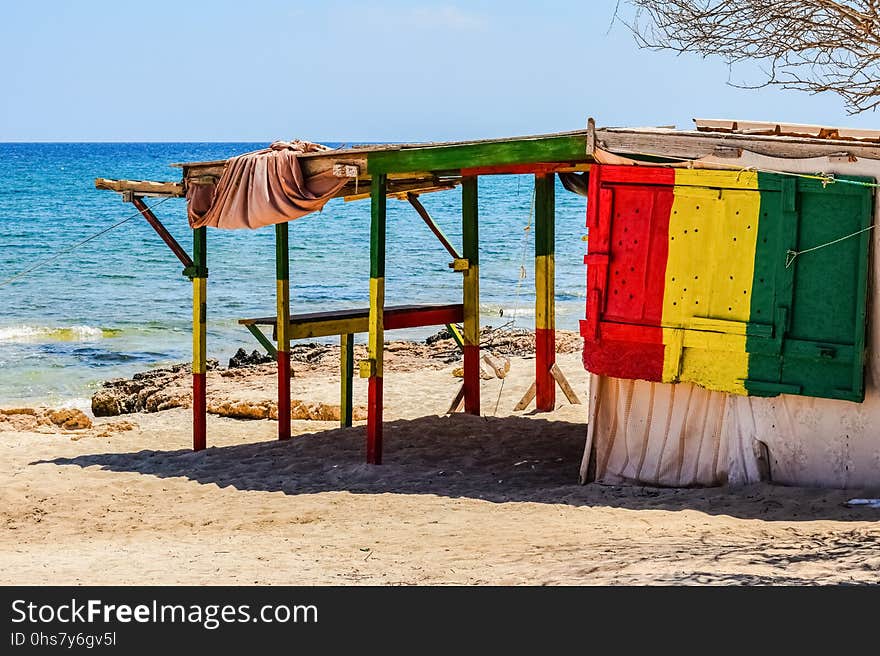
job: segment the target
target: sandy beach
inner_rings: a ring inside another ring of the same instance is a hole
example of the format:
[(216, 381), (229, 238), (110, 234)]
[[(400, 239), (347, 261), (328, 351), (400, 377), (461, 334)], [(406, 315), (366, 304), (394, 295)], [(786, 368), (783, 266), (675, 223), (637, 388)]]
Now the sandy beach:
[[(209, 449), (199, 453), (190, 452), (190, 413), (184, 408), (95, 419), (92, 428), (69, 430), (57, 426), (1, 431), (0, 584), (394, 584), (819, 584), (880, 582), (880, 511), (844, 506), (858, 491), (811, 490), (768, 486), (681, 490), (577, 484), (586, 427), (586, 406), (569, 405), (560, 392), (554, 413), (512, 412), (532, 376), (534, 359), (514, 356), (507, 378), (482, 381), (483, 417), (444, 414), (460, 382), (452, 373), (458, 364), (393, 357), (387, 361), (385, 465), (364, 465), (364, 421), (344, 430), (332, 421), (294, 420), (291, 441), (276, 441), (276, 421), (209, 416)], [(312, 403), (338, 403), (338, 373), (320, 364), (295, 363), (293, 392)], [(217, 395), (239, 392), (252, 402), (271, 399), (274, 387), (271, 364), (232, 376), (218, 370), (209, 381)], [(588, 381), (577, 352), (559, 354), (558, 362), (585, 401)], [(363, 403), (364, 381), (357, 380), (354, 402)]]

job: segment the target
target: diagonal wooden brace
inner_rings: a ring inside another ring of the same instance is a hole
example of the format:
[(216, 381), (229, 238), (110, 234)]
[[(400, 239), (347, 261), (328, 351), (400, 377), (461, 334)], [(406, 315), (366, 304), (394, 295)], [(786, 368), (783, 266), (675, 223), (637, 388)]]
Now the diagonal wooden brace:
[[(580, 405), (581, 401), (562, 371), (555, 362), (549, 369), (550, 374), (563, 392), (569, 402), (574, 405)], [(525, 410), (534, 399), (536, 395), (536, 383), (533, 381), (529, 388), (514, 408), (515, 412)]]
[(418, 194), (411, 192), (407, 194), (407, 199), (425, 223), (449, 253), (456, 259), (461, 259), (461, 257), (445, 235), (439, 226), (436, 224), (418, 198)]
[(123, 193), (123, 199), (133, 204), (154, 230), (162, 239), (184, 266), (184, 275), (191, 277), (206, 277), (207, 271), (201, 272), (197, 271), (193, 261), (188, 254), (167, 230), (150, 209), (143, 201), (141, 197), (137, 196), (130, 192)]

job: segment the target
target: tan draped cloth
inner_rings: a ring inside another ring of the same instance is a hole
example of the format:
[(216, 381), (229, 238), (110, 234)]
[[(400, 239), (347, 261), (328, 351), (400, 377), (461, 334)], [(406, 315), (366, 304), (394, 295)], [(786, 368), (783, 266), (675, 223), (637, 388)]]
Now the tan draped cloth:
[(230, 158), (220, 179), (214, 184), (188, 184), (186, 193), (189, 225), (193, 228), (208, 226), (225, 229), (256, 228), (290, 221), (322, 209), (325, 204), (349, 179), (334, 176), (331, 170), (305, 177), (298, 159), (298, 154), (330, 149), (322, 145), (297, 140), (292, 142), (276, 141), (269, 148)]

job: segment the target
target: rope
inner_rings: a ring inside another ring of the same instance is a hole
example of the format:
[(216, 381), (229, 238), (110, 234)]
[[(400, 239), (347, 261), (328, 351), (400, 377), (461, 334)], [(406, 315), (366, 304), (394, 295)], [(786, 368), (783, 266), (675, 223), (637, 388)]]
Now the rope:
[[(515, 327), (519, 308), (520, 293), (523, 281), (527, 278), (527, 272), (525, 266), (525, 260), (528, 243), (528, 238), (531, 231), (536, 199), (536, 193), (533, 188), (527, 224), (524, 228), (523, 236), (521, 240), (522, 245), (520, 269), (516, 289), (513, 316), (511, 323), (511, 327)], [(493, 416), (497, 416), (497, 413), (506, 377), (501, 379), (501, 383), (495, 405)], [(508, 356), (511, 350), (508, 349)]]
[[(0, 281), (0, 287), (3, 287), (27, 275), (35, 270), (88, 243), (114, 229), (140, 216), (142, 212), (138, 211), (137, 213), (131, 215), (87, 238), (55, 253), (7, 279)], [(165, 197), (148, 208), (151, 209), (157, 207), (172, 197)]]
[(818, 250), (841, 242), (873, 229), (876, 226), (872, 225), (837, 239), (806, 249), (799, 251), (795, 251), (790, 249), (786, 251), (786, 258), (785, 267), (788, 268), (793, 264), (796, 258), (800, 255)]

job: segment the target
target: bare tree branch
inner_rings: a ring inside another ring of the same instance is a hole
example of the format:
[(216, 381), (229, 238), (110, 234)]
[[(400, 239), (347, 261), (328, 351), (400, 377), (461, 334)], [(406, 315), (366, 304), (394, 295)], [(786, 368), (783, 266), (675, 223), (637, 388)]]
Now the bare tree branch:
[(754, 83), (742, 83), (733, 85), (749, 88), (776, 86), (816, 93), (832, 92), (843, 98), (848, 112), (853, 114), (876, 109), (880, 104), (880, 0), (628, 0), (635, 11), (626, 18), (616, 11), (616, 17), (631, 29), (639, 46), (653, 49), (720, 57), (731, 66), (747, 61), (756, 61), (765, 64), (764, 78)]

